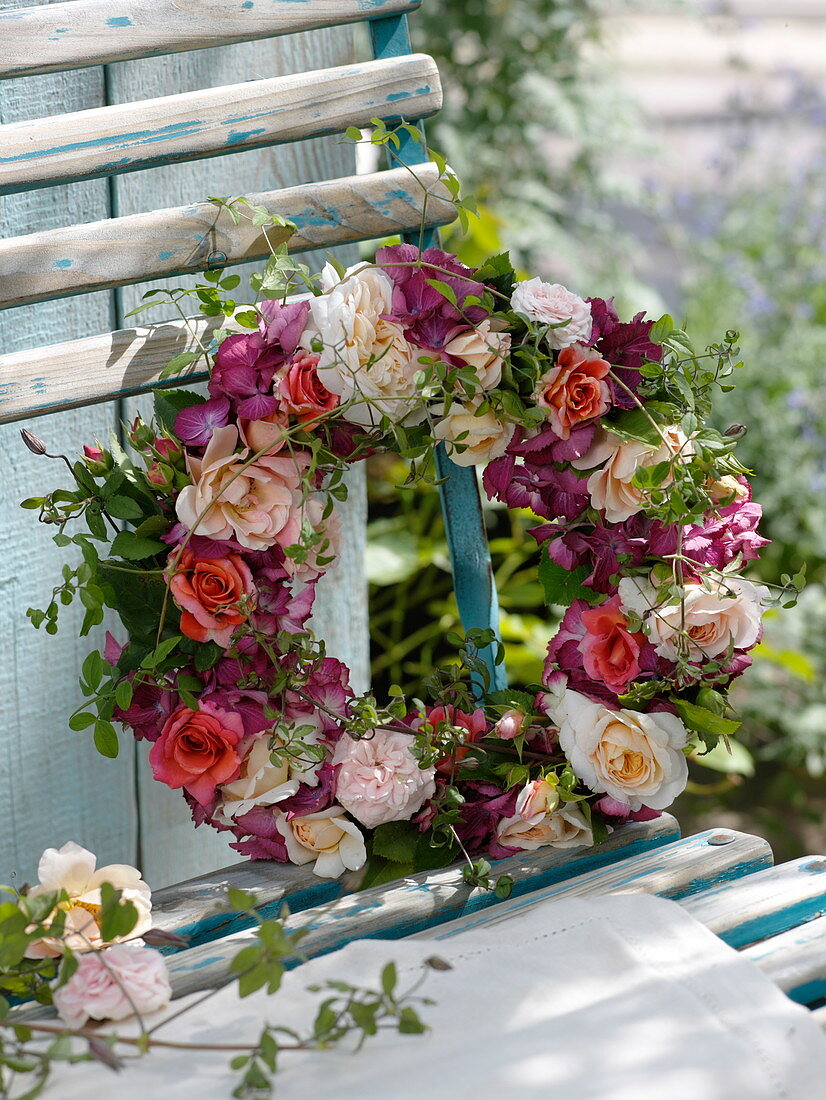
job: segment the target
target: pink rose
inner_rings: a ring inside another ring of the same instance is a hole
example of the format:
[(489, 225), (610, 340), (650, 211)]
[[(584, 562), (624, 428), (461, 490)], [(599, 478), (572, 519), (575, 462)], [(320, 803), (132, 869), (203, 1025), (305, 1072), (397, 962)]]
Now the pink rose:
[(511, 307), (514, 312), (538, 324), (550, 326), (546, 334), (547, 343), (554, 349), (562, 349), (577, 341), (584, 342), (591, 338), (593, 326), (591, 306), (581, 298), (560, 284), (549, 284), (536, 277), (529, 280), (517, 283), (512, 294)]
[(557, 360), (557, 365), (543, 374), (536, 384), (533, 395), (537, 405), (545, 410), (546, 418), (559, 438), (566, 440), (570, 438), (571, 429), (584, 422), (604, 414), (610, 406), (610, 393), (608, 385), (604, 380), (611, 368), (609, 363), (602, 359), (594, 349), (581, 344), (574, 344), (561, 350)]
[(297, 543), (301, 528), (302, 482), (309, 461), (305, 455), (263, 456), (244, 467), (250, 453), (246, 449), (237, 453), (238, 431), (232, 425), (215, 430), (201, 460), (188, 455), (187, 464), (193, 483), (182, 490), (176, 501), (177, 516), (188, 529), (206, 537), (220, 541), (233, 539), (250, 550), (265, 550), (277, 543), (284, 547)]
[(512, 709), (505, 712), (496, 723), (493, 730), (493, 734), (503, 739), (513, 739), (517, 737), (521, 734), (526, 716), (523, 711)]
[(171, 999), (171, 989), (165, 960), (159, 952), (147, 947), (120, 945), (98, 952), (86, 954), (79, 958), (76, 971), (64, 986), (53, 991), (53, 1001), (62, 1020), (71, 1028), (81, 1028), (90, 1020), (121, 1020), (136, 1012), (143, 1016), (165, 1007)]
[(618, 695), (623, 693), (640, 672), (639, 656), (645, 640), (643, 634), (628, 631), (628, 621), (623, 613), (619, 596), (615, 596), (599, 606), (582, 612), (581, 619), (586, 633), (579, 646), (583, 659), (584, 669), (592, 680), (603, 683)]
[(311, 421), (337, 407), (340, 402), (340, 396), (329, 391), (320, 380), (317, 370), (320, 355), (299, 351), (276, 384), (276, 392), (286, 407), (300, 423)]
[(182, 705), (170, 715), (164, 725), (160, 736), (150, 750), (150, 762), (154, 777), (174, 789), (182, 788), (204, 806), (214, 797), (216, 786), (235, 780), (240, 774), (240, 757), (236, 747), (245, 734), (241, 715), (220, 709), (207, 700), (200, 700), (197, 712)]
[(339, 766), (336, 789), (337, 800), (359, 821), (370, 829), (386, 822), (410, 819), (423, 803), (435, 794), (434, 767), (421, 769), (411, 751), (412, 735), (376, 729), (371, 737), (355, 740), (345, 733), (337, 743), (332, 763)]
[(198, 560), (192, 551), (185, 549), (181, 556), (174, 573), (169, 580), (170, 591), (176, 604), (182, 610), (180, 628), (185, 636), (200, 642), (214, 641), (224, 648), (228, 648), (233, 631), (248, 618), (247, 612), (241, 605), (245, 599), (248, 608), (252, 606), (255, 591), (251, 573), (245, 562), (235, 553), (222, 558)]

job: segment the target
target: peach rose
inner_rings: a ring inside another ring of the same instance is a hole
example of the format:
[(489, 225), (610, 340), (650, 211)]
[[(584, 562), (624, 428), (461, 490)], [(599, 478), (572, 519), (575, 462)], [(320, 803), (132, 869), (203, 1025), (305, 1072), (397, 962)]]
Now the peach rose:
[(477, 416), (478, 404), (471, 403), (465, 404), (453, 402), (447, 412), (433, 427), (433, 438), (445, 443), (448, 455), (454, 463), (460, 466), (469, 466), (485, 463), (504, 454), (514, 434), (515, 424), (502, 422), (489, 410)]
[(556, 788), (542, 779), (528, 782), (518, 796), (514, 816), (502, 820), (497, 827), (497, 836), (501, 845), (525, 850), (535, 850), (540, 847), (547, 846), (563, 849), (593, 844), (593, 833), (583, 813), (573, 804), (559, 804), (559, 798)]
[(247, 610), (242, 608), (242, 600), (248, 608), (252, 606), (255, 592), (251, 573), (245, 562), (235, 553), (222, 558), (199, 559), (187, 548), (183, 552), (169, 581), (170, 591), (176, 604), (181, 610), (180, 631), (186, 636), (200, 642), (214, 641), (224, 648), (228, 648), (233, 631), (247, 619)]
[(285, 546), (297, 543), (301, 529), (302, 479), (307, 467), (306, 456), (263, 456), (243, 468), (249, 452), (245, 449), (237, 453), (238, 431), (233, 425), (215, 430), (202, 459), (187, 456), (187, 464), (193, 483), (182, 490), (176, 501), (177, 516), (188, 529), (215, 540), (235, 540), (248, 549), (263, 551), (276, 543)]
[(276, 382), (276, 392), (285, 407), (302, 423), (313, 420), (338, 406), (341, 398), (325, 388), (318, 375), (317, 368), (319, 361), (319, 355), (299, 351)]
[(556, 366), (545, 372), (537, 382), (533, 394), (534, 402), (545, 411), (546, 418), (557, 435), (562, 439), (569, 439), (572, 427), (604, 414), (610, 406), (610, 393), (608, 385), (604, 380), (611, 368), (609, 363), (602, 359), (594, 349), (581, 344), (572, 344), (559, 353)]
[(288, 820), (286, 815), (276, 811), (276, 827), (284, 839), (290, 861), (299, 866), (314, 861), (313, 872), (320, 877), (338, 878), (345, 869), (356, 870), (363, 866), (367, 857), (363, 837), (357, 826), (346, 817), (344, 809), (339, 805), (326, 810)]
[(604, 793), (635, 810), (644, 806), (664, 810), (685, 787), (688, 776), (687, 763), (683, 751), (689, 735), (680, 719), (669, 713), (642, 713), (625, 709), (613, 710), (569, 689), (565, 693), (558, 715), (560, 719), (559, 742), (577, 776), (595, 793)]
[(618, 695), (623, 693), (640, 672), (639, 658), (644, 639), (642, 634), (629, 632), (628, 621), (623, 613), (619, 597), (615, 596), (600, 606), (583, 611), (581, 617), (586, 633), (579, 646), (583, 659), (584, 669), (592, 680), (603, 683)]
[[(588, 479), (587, 486), (593, 507), (604, 511), (606, 520), (611, 523), (622, 522), (644, 509), (647, 493), (633, 484), (633, 479), (639, 467), (651, 467), (679, 455), (688, 459), (693, 453), (692, 445), (678, 425), (661, 428), (664, 440), (657, 448), (635, 441), (624, 442), (606, 430), (600, 429), (595, 436), (593, 444), (586, 454), (571, 463), (576, 468), (584, 471), (601, 465)], [(661, 483), (666, 487), (674, 479), (669, 473)]]
[(444, 347), (444, 352), (448, 355), (464, 362), (474, 370), (478, 378), (480, 387), (484, 392), (497, 386), (501, 380), (503, 361), (510, 349), (511, 341), (510, 334), (492, 330), (489, 318), (453, 337)]
[(178, 707), (165, 722), (160, 737), (152, 746), (149, 757), (154, 777), (174, 789), (182, 788), (204, 806), (214, 797), (216, 786), (237, 779), (240, 773), (240, 758), (237, 747), (244, 735), (243, 723), (240, 715), (223, 710), (206, 700), (201, 700), (196, 711), (184, 706)]
[(283, 449), (287, 440), (286, 431), (289, 419), (287, 409), (279, 407), (274, 413), (257, 420), (239, 420), (239, 427), (240, 439), (249, 449), (253, 453), (263, 452), (269, 455), (277, 453)]
[(723, 656), (732, 647), (736, 650), (748, 650), (757, 644), (761, 634), (763, 610), (770, 598), (769, 589), (739, 577), (720, 576), (690, 583), (684, 586), (682, 600), (660, 602), (657, 588), (651, 581), (641, 578), (623, 578), (619, 585), (619, 597), (623, 606), (642, 619), (645, 630), (657, 653), (668, 660), (675, 661), (681, 652), (691, 660), (702, 661)]

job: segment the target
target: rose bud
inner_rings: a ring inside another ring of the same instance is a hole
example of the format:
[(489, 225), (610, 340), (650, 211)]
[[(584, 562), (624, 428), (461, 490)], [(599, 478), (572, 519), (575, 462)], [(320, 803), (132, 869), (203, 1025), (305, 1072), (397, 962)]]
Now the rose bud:
[(518, 710), (513, 709), (504, 713), (494, 726), (493, 733), (503, 739), (513, 739), (521, 734), (525, 718), (525, 714)]
[(92, 474), (99, 476), (111, 471), (114, 467), (114, 463), (110, 454), (98, 447), (93, 447), (83, 444), (84, 460), (85, 464)]
[(147, 480), (153, 485), (159, 488), (169, 489), (174, 485), (175, 473), (172, 468), (164, 463), (154, 462), (147, 468)]

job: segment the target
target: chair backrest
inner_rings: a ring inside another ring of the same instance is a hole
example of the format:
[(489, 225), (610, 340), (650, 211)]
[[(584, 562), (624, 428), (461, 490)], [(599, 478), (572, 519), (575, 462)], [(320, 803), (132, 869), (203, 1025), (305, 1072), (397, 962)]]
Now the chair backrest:
[[(412, 53), (406, 18), (420, 0), (237, 0), (74, 0), (0, 12), (0, 79), (11, 79), (194, 50), (367, 21), (373, 50), (373, 60), (66, 113), (0, 125), (0, 196), (80, 181), (106, 180), (176, 162), (216, 158), (342, 132), (347, 126), (369, 126), (371, 118), (417, 122), (435, 113), (441, 105), (440, 77), (432, 57)], [(0, 240), (0, 310), (262, 259), (270, 247), (257, 227), (234, 223), (201, 193), (184, 196), (186, 205), (48, 229)], [(122, 327), (122, 310), (114, 309), (112, 332), (0, 354), (0, 425), (147, 392), (171, 358), (211, 327), (209, 319), (173, 320), (131, 328)], [(297, 225), (290, 250), (326, 249), (343, 243), (401, 234), (417, 241), (427, 189), (426, 223), (431, 229), (453, 219), (453, 210), (421, 145), (408, 140), (399, 153), (421, 182), (403, 167), (250, 194), (250, 198)], [(456, 468), (441, 454), (442, 492), (461, 614), (466, 627), (495, 625), (497, 614), (477, 487), (473, 471)], [(220, 163), (209, 193), (222, 193)]]

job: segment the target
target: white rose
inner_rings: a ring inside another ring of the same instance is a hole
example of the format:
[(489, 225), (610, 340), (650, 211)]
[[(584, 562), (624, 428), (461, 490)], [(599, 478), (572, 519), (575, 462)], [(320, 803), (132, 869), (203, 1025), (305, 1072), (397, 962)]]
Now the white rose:
[[(66, 892), (69, 900), (61, 905), (65, 913), (65, 941), (76, 953), (98, 948), (103, 944), (98, 923), (101, 911), (101, 885), (105, 882), (122, 891), (123, 900), (132, 902), (139, 916), (134, 927), (127, 935), (136, 937), (151, 927), (151, 891), (138, 870), (128, 865), (115, 864), (96, 869), (96, 855), (72, 841), (58, 849), (45, 849), (38, 863), (39, 884), (30, 889), (29, 896), (36, 897), (46, 893)], [(61, 952), (59, 942), (45, 937), (29, 945), (25, 952), (28, 957), (37, 958), (58, 956)], [(110, 942), (118, 943), (122, 937), (116, 937)]]
[(274, 766), (271, 760), (270, 737), (266, 733), (255, 741), (241, 764), (240, 775), (237, 779), (218, 788), (220, 800), (213, 815), (222, 822), (242, 816), (257, 806), (273, 805), (294, 795), (298, 791), (299, 781), (289, 779), (290, 770), (286, 762)]
[(487, 462), (504, 454), (514, 434), (515, 424), (501, 421), (489, 410), (477, 416), (478, 404), (469, 403), (464, 405), (454, 401), (446, 414), (434, 425), (433, 436), (436, 440), (445, 442), (448, 455), (456, 465), (467, 467)]
[(322, 273), (323, 295), (311, 299), (308, 324), (301, 338), (300, 345), (309, 348), (316, 337), (324, 344), (317, 367), (318, 377), (330, 392), (340, 396), (343, 404), (353, 399), (345, 414), (347, 420), (369, 427), (378, 426), (384, 412), (395, 423), (419, 424), (426, 414), (414, 383), (414, 375), (421, 369), (417, 359), (422, 353), (405, 339), (402, 326), (383, 317), (391, 312), (393, 284), (383, 271), (363, 264), (350, 267), (341, 281), (329, 263)]
[(687, 741), (687, 732), (680, 719), (669, 713), (644, 714), (624, 709), (612, 710), (568, 689), (564, 703), (564, 716), (559, 728), (559, 742), (579, 779), (594, 792), (604, 793), (636, 810), (643, 806), (664, 810), (685, 787), (688, 775), (686, 759), (682, 751)]
[(412, 737), (402, 733), (376, 729), (370, 738), (354, 739), (345, 733), (337, 743), (332, 762), (339, 767), (336, 783), (336, 798), (359, 822), (372, 829), (385, 822), (410, 819), (435, 792), (435, 767), (422, 769), (411, 751)]
[(770, 597), (769, 589), (739, 577), (716, 576), (684, 585), (682, 599), (667, 603), (658, 602), (658, 591), (654, 584), (644, 578), (623, 578), (619, 585), (620, 600), (624, 608), (635, 613), (643, 622), (645, 631), (659, 655), (671, 661), (676, 661), (680, 651), (691, 660), (699, 661), (723, 656), (731, 646), (738, 650), (748, 650), (759, 640), (763, 610)]
[[(678, 426), (669, 426), (662, 429), (664, 440), (656, 449), (642, 442), (632, 441), (624, 442), (602, 428), (597, 432), (592, 445), (586, 454), (571, 463), (576, 469), (587, 470), (606, 463), (588, 478), (587, 484), (592, 506), (598, 510), (604, 510), (606, 519), (610, 523), (622, 522), (642, 510), (647, 499), (647, 492), (633, 484), (633, 479), (639, 467), (650, 467), (679, 455), (686, 459), (693, 454), (693, 446)], [(667, 485), (674, 479), (670, 473), (660, 484)]]
[(347, 869), (356, 870), (363, 866), (367, 857), (363, 837), (356, 824), (347, 818), (342, 806), (334, 806), (327, 810), (287, 820), (286, 815), (277, 811), (275, 819), (277, 829), (284, 839), (290, 861), (299, 866), (314, 861), (313, 871), (317, 876), (327, 878), (337, 878)]
[(503, 361), (510, 349), (511, 339), (507, 332), (491, 331), (491, 322), (489, 318), (480, 322), (476, 327), (460, 333), (445, 345), (443, 352), (464, 362), (474, 370), (477, 376), (481, 390), (488, 391), (496, 387), (501, 382)]
[(513, 311), (529, 320), (544, 325), (558, 325), (562, 322), (569, 322), (561, 327), (548, 329), (546, 340), (553, 349), (560, 350), (578, 341), (586, 344), (591, 336), (593, 324), (590, 305), (581, 298), (560, 284), (548, 284), (537, 277), (517, 284), (512, 295), (511, 304)]

